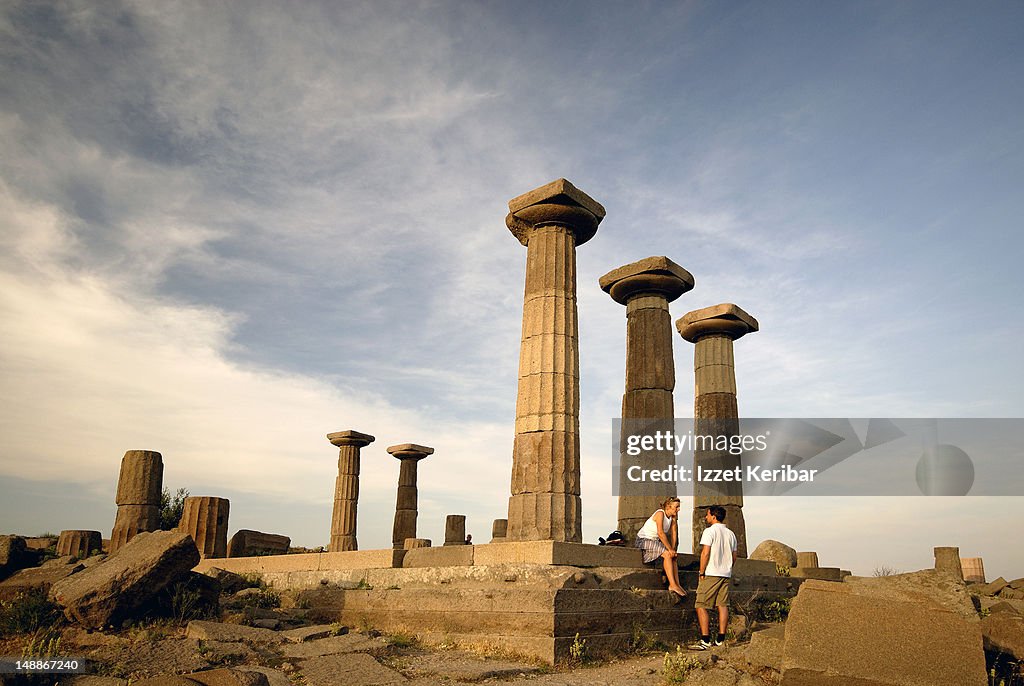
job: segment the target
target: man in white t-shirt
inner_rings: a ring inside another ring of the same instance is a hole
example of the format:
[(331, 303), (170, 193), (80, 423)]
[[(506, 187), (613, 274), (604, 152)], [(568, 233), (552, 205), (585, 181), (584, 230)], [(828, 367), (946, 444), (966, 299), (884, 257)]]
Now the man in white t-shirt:
[[(708, 508), (705, 517), (707, 527), (702, 534), (700, 541), (700, 573), (695, 605), (702, 639), (689, 647), (692, 649), (705, 650), (713, 645), (720, 645), (724, 643), (728, 620), (729, 585), (733, 566), (737, 556), (737, 540), (735, 534), (723, 524), (726, 514), (724, 507), (716, 505)], [(718, 614), (718, 633), (713, 644), (710, 635), (710, 623), (709, 610), (716, 606)]]

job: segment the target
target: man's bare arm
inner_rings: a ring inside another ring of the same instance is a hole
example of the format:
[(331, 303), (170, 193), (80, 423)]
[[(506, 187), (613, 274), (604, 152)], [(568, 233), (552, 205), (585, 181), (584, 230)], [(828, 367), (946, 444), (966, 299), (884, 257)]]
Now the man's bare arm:
[(709, 562), (710, 556), (710, 546), (706, 545), (701, 545), (700, 564), (700, 568), (699, 572), (702, 577), (705, 574), (705, 570)]

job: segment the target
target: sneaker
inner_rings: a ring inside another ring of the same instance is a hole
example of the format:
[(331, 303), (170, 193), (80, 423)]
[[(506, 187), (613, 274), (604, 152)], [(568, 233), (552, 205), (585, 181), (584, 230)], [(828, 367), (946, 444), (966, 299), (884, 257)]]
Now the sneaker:
[(714, 646), (721, 646), (725, 644), (725, 637), (721, 635), (718, 635), (714, 640)]
[(712, 643), (708, 641), (701, 639), (687, 646), (688, 650), (703, 651), (708, 649), (712, 647)]

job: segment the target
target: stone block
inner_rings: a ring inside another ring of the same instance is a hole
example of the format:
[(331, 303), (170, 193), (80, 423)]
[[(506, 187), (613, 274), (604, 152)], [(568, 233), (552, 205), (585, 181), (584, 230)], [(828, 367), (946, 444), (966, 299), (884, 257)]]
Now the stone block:
[(1014, 612), (995, 612), (981, 620), (980, 624), (985, 650), (1004, 653), (1019, 661), (1024, 661), (1024, 617)]
[(227, 557), (249, 557), (259, 555), (278, 555), (287, 554), (291, 541), (290, 537), (276, 534), (270, 534), (252, 530), (240, 529), (231, 537), (227, 547)]
[(1000, 592), (1004, 588), (1009, 584), (1004, 578), (1000, 576), (995, 580), (983, 586), (977, 587), (977, 592), (981, 595), (994, 596)]
[[(830, 584), (818, 581), (808, 581), (802, 584), (786, 623), (781, 686), (807, 686), (853, 684), (860, 686), (932, 686), (936, 684), (956, 684), (960, 686), (987, 686), (986, 665), (978, 624), (969, 622), (949, 611), (925, 604), (867, 594), (847, 584)], [(898, 622), (889, 621), (893, 617), (900, 617)]]
[(458, 546), (466, 544), (466, 516), (452, 514), (446, 516), (445, 535), (444, 546)]
[(287, 639), (278, 632), (267, 629), (211, 621), (193, 620), (188, 623), (185, 635), (189, 638), (206, 641), (233, 642), (248, 642), (272, 645), (287, 643)]
[(1011, 588), (1018, 590), (1024, 590), (1024, 577), (1018, 578), (1008, 582), (1007, 585)]
[(931, 570), (923, 570), (916, 572), (879, 577), (846, 577), (843, 584), (855, 589), (859, 593), (898, 600), (917, 602), (948, 610), (971, 622), (978, 622), (977, 611), (965, 584), (949, 575)]
[(219, 668), (189, 673), (186, 678), (202, 686), (269, 686), (268, 678), (264, 673), (231, 668)]
[(58, 544), (58, 537), (50, 536), (44, 536), (42, 537), (25, 537), (26, 550), (43, 551)]
[(767, 539), (759, 544), (750, 555), (750, 560), (760, 560), (773, 562), (777, 565), (784, 567), (796, 567), (798, 560), (797, 551), (791, 547), (775, 540)]
[(416, 549), (431, 548), (431, 540), (429, 539), (415, 538), (412, 537), (404, 539), (403, 550), (410, 551)]
[(706, 335), (724, 334), (735, 340), (750, 332), (755, 332), (760, 329), (757, 320), (737, 306), (730, 303), (724, 303), (688, 312), (676, 322), (677, 330), (684, 339), (690, 342), (695, 342)]
[(19, 570), (6, 579), (0, 582), (0, 601), (10, 601), (20, 594), (38, 590), (44, 593), (48, 593), (53, 584), (67, 577), (84, 569), (84, 565), (77, 563), (68, 564), (64, 563), (41, 567), (35, 567)]
[(732, 366), (718, 365), (709, 365), (695, 369), (695, 396), (701, 396), (711, 394), (730, 394), (735, 396), (737, 392), (735, 377), (735, 370)]
[[(581, 527), (581, 506), (580, 495), (573, 493), (562, 493), (540, 492), (513, 494), (509, 500), (509, 526), (507, 538), (518, 541), (555, 541), (580, 542), (582, 538)], [(578, 479), (578, 470), (574, 476)]]
[(828, 568), (816, 567), (806, 568), (796, 567), (790, 569), (790, 577), (838, 582), (843, 581), (842, 569), (838, 568)]
[(508, 519), (495, 519), (492, 524), (492, 539), (497, 538), (505, 538), (507, 533), (508, 523)]
[(116, 626), (152, 605), (161, 592), (187, 577), (190, 570), (200, 559), (192, 537), (179, 532), (152, 532), (137, 535), (115, 555), (96, 565), (55, 583), (50, 590), (51, 597), (64, 608), (66, 616), (88, 628), (98, 629), (110, 625)]
[(983, 558), (979, 557), (961, 558), (960, 560), (964, 581), (984, 584), (986, 581), (983, 562)]
[(161, 454), (155, 451), (141, 450), (128, 450), (122, 458), (115, 500), (117, 505), (159, 505), (161, 497), (163, 467)]
[(608, 546), (540, 540), (536, 541), (506, 542), (474, 546), (474, 565), (479, 566), (519, 564), (540, 565), (568, 565), (582, 567), (610, 567), (643, 568), (641, 552), (637, 548)]
[(56, 544), (56, 551), (59, 556), (70, 555), (80, 558), (87, 558), (94, 552), (99, 552), (102, 548), (102, 535), (100, 531), (80, 530), (63, 530)]
[(304, 683), (308, 686), (335, 686), (340, 683), (349, 686), (397, 686), (407, 681), (400, 673), (382, 665), (373, 657), (364, 653), (350, 653), (324, 656), (317, 659), (303, 662), (300, 669)]
[(964, 579), (963, 572), (960, 561), (959, 548), (955, 547), (934, 547), (935, 565), (935, 570), (950, 574), (956, 578), (962, 580)]
[[(408, 550), (401, 565), (405, 568), (442, 567), (474, 565), (474, 551), (479, 546), (462, 546), (422, 547)], [(412, 541), (418, 539), (406, 539)]]
[(637, 420), (644, 419), (660, 420), (670, 418), (674, 413), (674, 405), (671, 391), (656, 389), (630, 390), (623, 394), (621, 413), (623, 419)]
[(35, 564), (37, 555), (29, 552), (23, 537), (14, 535), (0, 536), (0, 580), (19, 570)]
[(817, 554), (816, 552), (797, 552), (797, 564), (792, 566), (799, 568), (816, 568), (820, 566)]
[(580, 453), (578, 434), (560, 431), (541, 431), (515, 435), (513, 448), (515, 457), (512, 478), (512, 495), (529, 494), (567, 493), (576, 495), (580, 494), (579, 467)]
[(549, 334), (523, 337), (520, 352), (519, 377), (523, 378), (530, 375), (555, 371), (578, 378), (578, 341), (575, 335)]
[(111, 554), (116, 552), (139, 533), (155, 531), (159, 529), (160, 521), (159, 505), (155, 504), (127, 504), (118, 506), (108, 549)]
[(770, 561), (747, 558), (738, 558), (735, 562), (733, 568), (733, 576), (747, 577), (748, 576), (777, 576), (776, 562)]

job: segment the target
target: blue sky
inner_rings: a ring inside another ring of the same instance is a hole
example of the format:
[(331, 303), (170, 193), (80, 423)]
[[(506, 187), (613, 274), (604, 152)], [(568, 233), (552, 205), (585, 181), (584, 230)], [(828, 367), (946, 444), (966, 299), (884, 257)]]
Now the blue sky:
[[(608, 213), (596, 237), (578, 250), (584, 536), (590, 542), (614, 528), (609, 446), (623, 386), (624, 311), (596, 286), (605, 271), (648, 255), (666, 255), (695, 274), (696, 288), (672, 305), (673, 317), (716, 302), (734, 301), (760, 320), (761, 331), (736, 343), (740, 413), (768, 417), (1019, 417), (1024, 415), (1019, 316), (1024, 119), (1021, 3), (246, 3), (58, 3), (6, 2), (0, 13), (0, 530), (30, 534), (68, 528), (111, 529), (119, 457), (130, 448), (162, 451), (166, 486), (232, 499), (231, 526), (289, 534), (298, 545), (328, 541), (336, 453), (324, 434), (352, 428), (378, 437), (363, 453), (360, 546), (385, 547), (390, 539), (398, 465), (384, 447), (410, 441), (437, 448), (420, 469), (420, 531), (441, 540), (445, 514), (463, 513), (478, 542), (507, 511), (525, 252), (503, 225), (508, 199), (563, 175), (604, 205)], [(758, 499), (745, 508), (751, 542), (770, 537), (819, 553), (822, 563), (868, 573), (881, 564), (908, 570), (930, 566), (933, 545), (959, 545), (964, 556), (984, 556), (989, 574), (1022, 575), (1024, 553), (984, 530), (986, 520), (1021, 521), (1024, 498)], [(676, 339), (677, 415), (692, 413), (692, 346)]]

